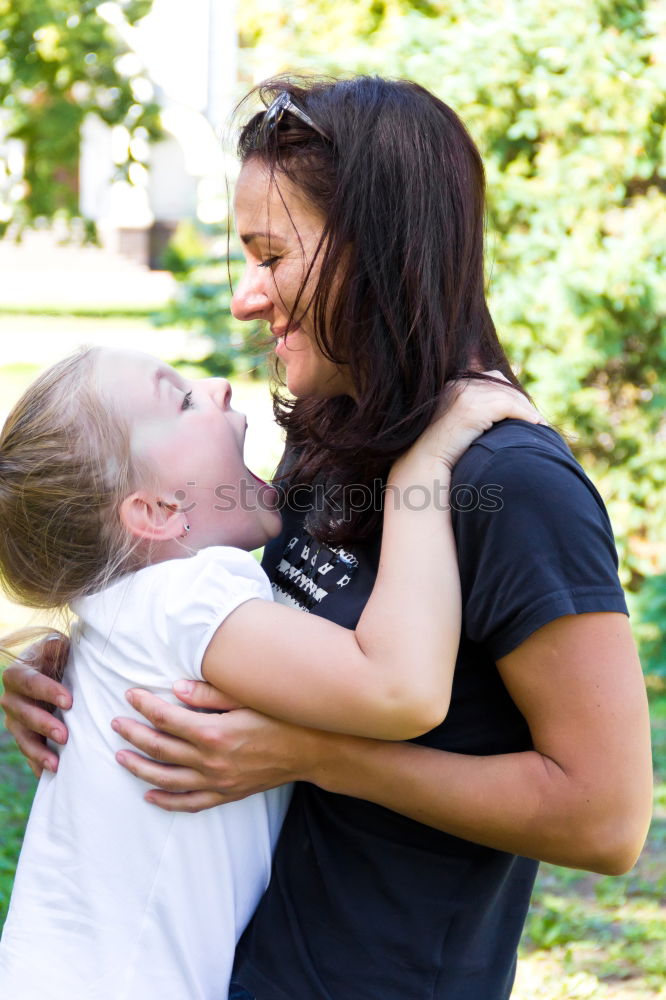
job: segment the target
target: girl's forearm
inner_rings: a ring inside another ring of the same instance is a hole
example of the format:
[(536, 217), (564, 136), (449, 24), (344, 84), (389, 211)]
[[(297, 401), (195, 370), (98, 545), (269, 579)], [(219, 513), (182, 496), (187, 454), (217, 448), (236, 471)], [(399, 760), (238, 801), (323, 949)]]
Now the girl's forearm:
[(459, 575), (448, 501), (450, 474), (435, 457), (416, 451), (408, 454), (394, 466), (386, 489), (381, 553), (376, 582), (356, 629), (356, 639), (362, 650), (376, 661), (396, 665), (396, 688), (407, 679), (411, 699), (422, 699), (425, 712), (431, 706), (433, 728), (447, 712), (460, 635), (461, 607)]
[(415, 449), (398, 462), (390, 481), (390, 496), (386, 506), (381, 559), (375, 586), (355, 631), (276, 603), (253, 601), (240, 606), (222, 624), (208, 646), (203, 661), (203, 677), (242, 704), (293, 723), (386, 739), (408, 739), (439, 725), (447, 713), (460, 633), (460, 589), (455, 547), (446, 501), (448, 477), (437, 457)]

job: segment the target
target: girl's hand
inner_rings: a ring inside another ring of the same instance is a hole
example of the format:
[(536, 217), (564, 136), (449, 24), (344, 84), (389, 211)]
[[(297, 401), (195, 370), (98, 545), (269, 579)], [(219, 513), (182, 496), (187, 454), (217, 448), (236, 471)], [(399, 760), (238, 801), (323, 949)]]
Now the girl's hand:
[(448, 403), (446, 411), (431, 424), (418, 440), (414, 447), (434, 452), (449, 472), (474, 440), (486, 431), (495, 423), (505, 419), (517, 419), (536, 424), (546, 423), (533, 405), (497, 371), (490, 371), (485, 374), (502, 381), (503, 384), (472, 379), (459, 379), (449, 385), (445, 399)]
[(40, 776), (43, 769), (55, 772), (58, 766), (58, 755), (46, 747), (46, 738), (62, 745), (66, 743), (68, 735), (67, 727), (51, 713), (56, 706), (65, 710), (71, 708), (72, 702), (71, 694), (60, 682), (69, 649), (69, 642), (61, 637), (46, 639), (32, 646), (22, 654), (21, 658), (5, 669), (3, 676), (4, 691), (0, 703), (4, 711), (6, 728), (12, 735), (36, 777)]
[(176, 692), (189, 706), (210, 710), (203, 713), (169, 703), (143, 690), (133, 689), (128, 692), (128, 700), (151, 724), (146, 726), (134, 719), (120, 718), (114, 720), (112, 728), (141, 752), (118, 751), (117, 760), (134, 775), (157, 787), (146, 793), (145, 799), (168, 811), (196, 812), (302, 778), (315, 751), (320, 734), (294, 725), (277, 721), (247, 709), (236, 709), (217, 714), (216, 710), (228, 708), (231, 702), (209, 685), (189, 681), (191, 693)]

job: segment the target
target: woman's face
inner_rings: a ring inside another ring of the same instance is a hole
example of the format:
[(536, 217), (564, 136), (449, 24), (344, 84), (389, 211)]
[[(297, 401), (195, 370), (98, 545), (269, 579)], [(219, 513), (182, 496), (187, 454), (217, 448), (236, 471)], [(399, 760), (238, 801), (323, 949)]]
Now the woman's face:
[(287, 388), (296, 397), (328, 398), (351, 393), (352, 388), (348, 370), (332, 362), (321, 353), (315, 340), (310, 305), (320, 270), (319, 261), (315, 264), (299, 302), (297, 314), (289, 325), (290, 316), (309, 265), (315, 255), (324, 221), (286, 177), (280, 176), (271, 183), (269, 172), (258, 158), (253, 158), (243, 166), (237, 183), (235, 197), (235, 218), (246, 261), (244, 273), (232, 299), (231, 312), (240, 320), (266, 320), (276, 341), (276, 354), (285, 366)]

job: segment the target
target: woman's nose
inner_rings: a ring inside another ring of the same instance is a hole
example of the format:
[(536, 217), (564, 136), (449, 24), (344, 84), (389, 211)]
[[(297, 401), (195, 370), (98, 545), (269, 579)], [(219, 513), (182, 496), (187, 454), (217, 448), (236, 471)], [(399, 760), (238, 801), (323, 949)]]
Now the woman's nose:
[(254, 267), (246, 266), (242, 277), (233, 294), (230, 307), (232, 315), (237, 319), (243, 321), (265, 318), (267, 313), (271, 306), (271, 302), (262, 285), (262, 277)]

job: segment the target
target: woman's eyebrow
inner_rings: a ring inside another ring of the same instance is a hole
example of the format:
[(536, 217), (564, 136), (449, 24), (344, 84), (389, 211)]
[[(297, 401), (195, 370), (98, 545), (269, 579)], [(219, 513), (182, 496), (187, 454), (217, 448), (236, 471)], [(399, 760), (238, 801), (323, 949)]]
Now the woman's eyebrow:
[(277, 233), (265, 232), (252, 232), (240, 235), (240, 238), (243, 243), (247, 245), (257, 239), (265, 239), (271, 242), (275, 241), (279, 242), (283, 242), (283, 238)]

